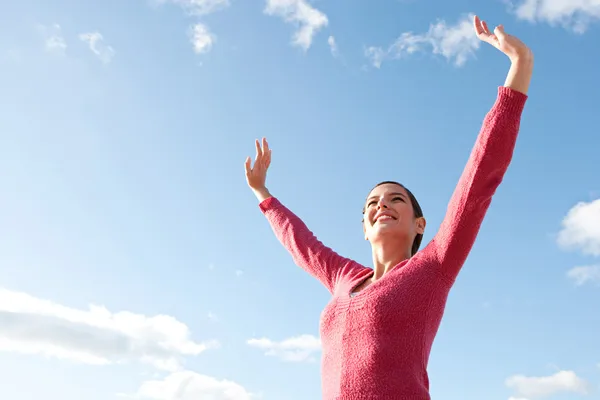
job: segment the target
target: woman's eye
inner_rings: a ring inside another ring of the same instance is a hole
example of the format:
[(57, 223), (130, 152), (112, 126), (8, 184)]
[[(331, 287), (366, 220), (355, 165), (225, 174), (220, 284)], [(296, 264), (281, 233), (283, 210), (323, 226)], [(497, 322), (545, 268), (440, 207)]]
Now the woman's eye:
[(400, 200), (400, 201), (404, 201), (405, 200), (401, 197), (395, 197), (394, 196), (393, 201)]

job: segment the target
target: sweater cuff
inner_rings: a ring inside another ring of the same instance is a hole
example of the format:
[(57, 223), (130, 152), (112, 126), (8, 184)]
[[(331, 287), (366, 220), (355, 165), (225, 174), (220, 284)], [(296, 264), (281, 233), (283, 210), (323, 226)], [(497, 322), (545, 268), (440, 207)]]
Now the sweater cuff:
[(279, 203), (277, 199), (273, 196), (266, 199), (259, 203), (259, 208), (264, 214), (267, 210), (271, 209)]
[(515, 113), (520, 114), (523, 110), (528, 97), (525, 93), (520, 92), (508, 87), (500, 86), (498, 89), (497, 107), (501, 110), (510, 113)]

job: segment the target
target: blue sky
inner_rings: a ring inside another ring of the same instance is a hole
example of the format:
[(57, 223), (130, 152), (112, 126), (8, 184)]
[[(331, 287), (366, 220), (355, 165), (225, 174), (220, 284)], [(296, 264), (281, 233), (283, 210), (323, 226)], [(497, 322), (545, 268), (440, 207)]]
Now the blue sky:
[(495, 197), (476, 244), (450, 296), (445, 317), (435, 343), (429, 367), (432, 397), (440, 400), (581, 399), (598, 397), (600, 387), (599, 304), (600, 300), (600, 138), (594, 113), (598, 110), (600, 5), (597, 1), (569, 5), (567, 0), (491, 1), (473, 8), (464, 1), (402, 1), (206, 0), (56, 1), (24, 0), (0, 5), (4, 21), (0, 28), (0, 187), (0, 397), (10, 399), (91, 400), (127, 398), (166, 400), (300, 400), (320, 398), (318, 320), (329, 293), (295, 265), (273, 235), (244, 179), (243, 163), (257, 137), (267, 136), (274, 152), (268, 183), (270, 190), (305, 221), (321, 240), (343, 254), (369, 265), (371, 255), (360, 226), (362, 201), (375, 182), (391, 179), (405, 183), (418, 197), (428, 221), (425, 241), (434, 235), (485, 116), (510, 66), (505, 56), (474, 38), (468, 17), (475, 12), (493, 26), (501, 23), (533, 49), (537, 63), (512, 165)]

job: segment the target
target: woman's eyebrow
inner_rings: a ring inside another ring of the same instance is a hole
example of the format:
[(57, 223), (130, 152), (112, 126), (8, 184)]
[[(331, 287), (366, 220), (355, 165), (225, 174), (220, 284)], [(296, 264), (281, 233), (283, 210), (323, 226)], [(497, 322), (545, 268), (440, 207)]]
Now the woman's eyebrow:
[[(393, 192), (388, 194), (391, 196), (393, 196), (398, 195), (404, 198), (406, 197), (404, 193), (400, 192)], [(367, 199), (367, 202), (377, 198), (379, 196), (372, 196)]]

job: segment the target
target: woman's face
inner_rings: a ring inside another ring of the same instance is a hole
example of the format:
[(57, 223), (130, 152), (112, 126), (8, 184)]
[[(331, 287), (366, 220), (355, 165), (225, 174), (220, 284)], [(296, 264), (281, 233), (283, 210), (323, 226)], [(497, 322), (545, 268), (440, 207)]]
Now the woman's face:
[(392, 235), (396, 237), (405, 237), (411, 245), (416, 234), (423, 233), (424, 225), (421, 221), (414, 216), (414, 210), (411, 201), (407, 192), (402, 186), (396, 184), (388, 183), (379, 186), (373, 189), (367, 198), (365, 206), (364, 223), (365, 238), (373, 242), (380, 238), (388, 235)]

